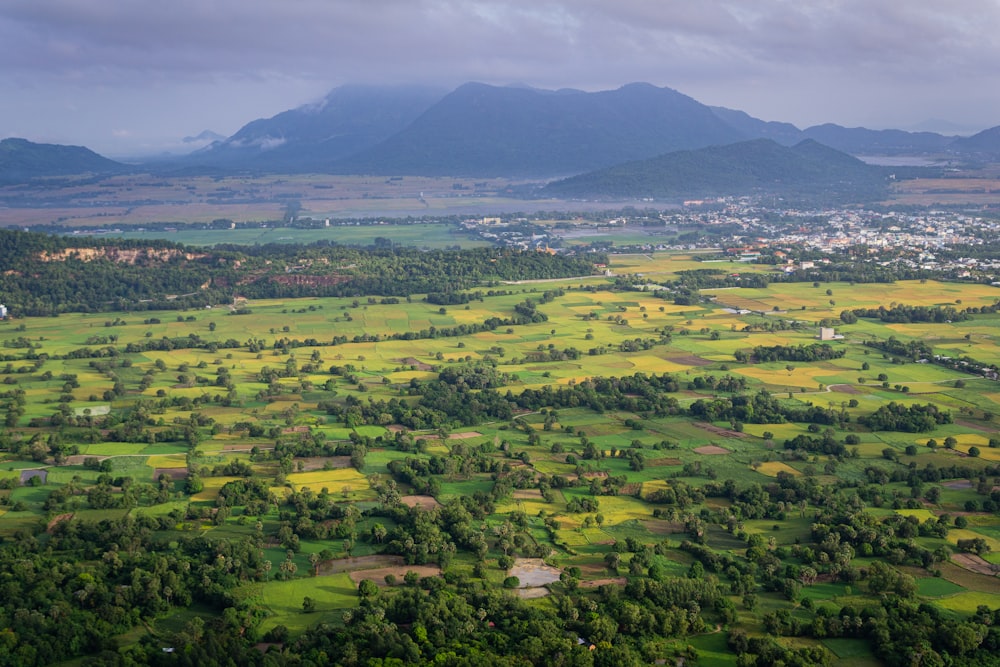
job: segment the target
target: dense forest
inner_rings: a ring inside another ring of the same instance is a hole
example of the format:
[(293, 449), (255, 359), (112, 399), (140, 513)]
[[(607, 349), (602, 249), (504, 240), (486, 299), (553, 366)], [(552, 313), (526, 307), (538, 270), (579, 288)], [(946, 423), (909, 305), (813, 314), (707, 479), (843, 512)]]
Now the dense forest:
[(405, 297), (415, 294), (450, 293), (503, 281), (585, 276), (594, 273), (594, 264), (606, 261), (606, 256), (592, 254), (580, 257), (490, 248), (452, 251), (422, 251), (404, 248), (358, 248), (320, 242), (309, 245), (219, 246), (210, 250), (195, 249), (164, 241), (140, 242), (112, 239), (72, 238), (0, 229), (0, 263), (6, 268), (0, 278), (0, 294), (12, 315), (53, 315), (63, 312), (166, 310), (232, 304), (238, 298), (292, 298), (306, 296), (360, 296)]

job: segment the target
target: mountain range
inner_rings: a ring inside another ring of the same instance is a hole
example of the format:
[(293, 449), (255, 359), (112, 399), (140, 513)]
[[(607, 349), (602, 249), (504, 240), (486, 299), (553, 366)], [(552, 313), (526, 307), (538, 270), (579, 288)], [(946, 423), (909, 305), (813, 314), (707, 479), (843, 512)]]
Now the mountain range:
[(675, 90), (635, 82), (609, 91), (548, 90), (469, 83), (447, 93), (428, 88), (352, 86), (339, 87), (318, 104), (300, 107), (267, 119), (255, 120), (225, 141), (217, 143), (188, 159), (200, 164), (268, 171), (309, 171), (387, 175), (472, 176), (566, 176), (671, 152), (766, 138), (790, 147), (808, 138), (846, 153), (862, 155), (974, 157), (978, 159), (1000, 159), (1000, 142), (990, 139), (990, 130), (965, 138), (934, 133), (849, 128), (827, 123), (802, 130), (789, 123), (763, 121), (738, 110), (707, 106)]
[[(848, 128), (826, 123), (801, 130), (792, 124), (759, 120), (739, 110), (707, 106), (675, 90), (635, 82), (609, 91), (548, 90), (469, 83), (451, 91), (417, 86), (342, 86), (318, 102), (249, 123), (233, 135), (183, 157), (132, 167), (160, 171), (291, 173), (311, 172), (345, 174), (561, 178), (673, 153), (764, 139), (789, 148), (810, 140), (852, 155), (929, 156), (981, 161), (1000, 160), (1000, 126), (966, 138), (926, 132)], [(79, 148), (45, 146), (17, 140), (0, 157), (0, 180), (86, 171), (100, 173), (122, 170), (123, 166)]]

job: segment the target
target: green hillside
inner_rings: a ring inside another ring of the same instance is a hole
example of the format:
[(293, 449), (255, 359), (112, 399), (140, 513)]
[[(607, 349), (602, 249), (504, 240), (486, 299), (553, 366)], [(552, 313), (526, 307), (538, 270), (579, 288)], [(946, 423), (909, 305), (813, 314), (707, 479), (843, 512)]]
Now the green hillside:
[(870, 199), (884, 194), (887, 178), (883, 170), (808, 139), (788, 149), (767, 138), (695, 150), (673, 152), (647, 160), (630, 162), (551, 183), (542, 191), (545, 196), (571, 197), (676, 199), (709, 196), (762, 194), (819, 199), (826, 201)]

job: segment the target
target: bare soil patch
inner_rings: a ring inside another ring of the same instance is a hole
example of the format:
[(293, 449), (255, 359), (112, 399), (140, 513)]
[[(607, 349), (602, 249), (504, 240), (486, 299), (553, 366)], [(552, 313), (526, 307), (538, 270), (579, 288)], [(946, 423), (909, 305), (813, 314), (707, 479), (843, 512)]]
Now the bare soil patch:
[(647, 463), (648, 466), (671, 466), (682, 465), (683, 462), (678, 458), (672, 457), (668, 457), (670, 458), (665, 458), (649, 460)]
[(608, 584), (614, 584), (623, 585), (627, 583), (627, 579), (624, 577), (607, 577), (609, 578), (604, 578), (589, 580), (584, 580), (579, 583), (580, 588), (596, 588)]
[(735, 438), (744, 438), (748, 436), (744, 433), (715, 426), (711, 424), (703, 422), (696, 422), (695, 425), (714, 434), (726, 437)]
[[(608, 571), (607, 567), (603, 564), (591, 563), (579, 565), (582, 577), (592, 577), (598, 579), (602, 578), (601, 575), (607, 575)], [(587, 579), (581, 579), (581, 586), (582, 582)]]
[(22, 470), (20, 474), (20, 483), (23, 485), (28, 483), (33, 478), (37, 477), (41, 479), (41, 483), (45, 484), (47, 480), (47, 470)]
[(398, 424), (394, 424), (386, 426), (387, 431), (392, 433), (403, 432), (407, 431), (406, 427)]
[(532, 587), (528, 588), (518, 588), (515, 592), (518, 597), (522, 599), (534, 599), (544, 597), (550, 594), (550, 591), (544, 587)]
[(422, 362), (413, 357), (409, 357), (401, 360), (404, 364), (415, 367), (416, 370), (425, 371), (429, 371), (433, 370), (433, 366)]
[(429, 510), (437, 508), (441, 506), (439, 502), (432, 496), (424, 495), (409, 495), (400, 497), (401, 503), (411, 508), (415, 507), (425, 510)]
[(951, 481), (942, 483), (942, 487), (943, 486), (950, 489), (965, 489), (972, 488), (972, 482), (968, 480), (955, 480)]
[(185, 467), (183, 468), (155, 468), (153, 474), (153, 481), (158, 480), (161, 475), (165, 475), (174, 480), (186, 479), (189, 470)]
[(82, 465), (86, 459), (97, 459), (98, 461), (102, 461), (108, 458), (112, 458), (109, 456), (81, 455), (77, 454), (77, 455), (66, 456), (65, 465)]
[(47, 533), (51, 534), (56, 526), (60, 523), (71, 519), (75, 515), (72, 513), (64, 513), (56, 516), (51, 520), (49, 522), (46, 529)]
[(582, 477), (586, 479), (603, 479), (608, 477), (608, 473), (604, 471), (596, 471), (594, 472), (586, 472), (582, 474)]
[(693, 451), (699, 454), (706, 455), (720, 455), (729, 453), (728, 449), (715, 445), (708, 445), (696, 448)]
[(223, 446), (223, 451), (234, 452), (248, 452), (252, 450), (255, 445), (249, 444), (227, 444)]
[(829, 386), (829, 390), (833, 392), (849, 394), (858, 394), (863, 393), (855, 387), (849, 384), (835, 384)]
[(683, 533), (685, 529), (684, 525), (678, 522), (672, 522), (660, 519), (648, 519), (641, 522), (649, 531), (655, 535), (669, 535), (679, 533)]
[(686, 356), (668, 357), (665, 360), (678, 364), (698, 367), (711, 365), (713, 362), (694, 355), (684, 355)]
[(513, 498), (521, 500), (537, 500), (542, 499), (541, 491), (538, 489), (518, 489), (513, 492)]
[(327, 469), (338, 469), (350, 467), (350, 456), (331, 456), (329, 457), (307, 457), (295, 460), (296, 470), (300, 462), (302, 463), (302, 471), (311, 471)]
[(994, 566), (977, 555), (969, 554), (953, 554), (951, 559), (954, 563), (967, 570), (980, 574), (991, 576), (995, 576)]
[(281, 432), (284, 434), (299, 433), (309, 433), (309, 426), (302, 426), (296, 426), (284, 428)]
[[(482, 434), (478, 432), (469, 431), (449, 434), (447, 439), (452, 440), (473, 438), (482, 436)], [(439, 436), (436, 434), (428, 434), (421, 437), (427, 440), (440, 440)]]
[(520, 588), (531, 588), (544, 586), (559, 580), (561, 572), (558, 568), (546, 565), (542, 559), (536, 558), (517, 558), (509, 574), (518, 578), (520, 582)]
[(348, 575), (354, 584), (358, 584), (365, 579), (370, 579), (380, 586), (386, 587), (385, 576), (391, 574), (399, 580), (403, 579), (407, 572), (412, 571), (416, 572), (420, 577), (440, 576), (441, 572), (440, 566), (432, 565), (399, 565), (401, 566), (386, 567), (363, 570), (351, 571)]
[(401, 556), (391, 555), (371, 555), (351, 558), (337, 559), (321, 562), (319, 566), (319, 574), (324, 575), (373, 569), (402, 567), (405, 563)]

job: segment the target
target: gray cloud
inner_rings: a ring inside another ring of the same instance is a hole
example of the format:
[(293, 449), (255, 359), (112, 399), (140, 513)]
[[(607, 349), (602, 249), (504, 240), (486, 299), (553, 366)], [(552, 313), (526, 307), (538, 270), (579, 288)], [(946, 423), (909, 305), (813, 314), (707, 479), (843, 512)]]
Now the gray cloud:
[[(65, 126), (48, 129), (48, 134), (70, 136), (77, 127), (83, 141), (123, 146), (161, 132), (183, 137), (206, 127), (230, 133), (242, 122), (302, 103), (341, 83), (418, 81), (454, 85), (471, 79), (495, 83), (521, 82), (544, 87), (607, 88), (638, 80), (674, 87), (701, 100), (803, 124), (822, 121), (898, 125), (938, 116), (993, 126), (1000, 96), (995, 65), (1000, 59), (1000, 5), (993, 0), (879, 0), (615, 0), (170, 0), (0, 0), (0, 96), (18, 103), (0, 101), (0, 132), (19, 129), (45, 135), (40, 123), (63, 117)], [(101, 122), (101, 97), (119, 108), (103, 112), (109, 121)], [(976, 108), (956, 106), (955, 98), (977, 101)], [(183, 114), (169, 113), (153, 105), (182, 108)], [(59, 112), (72, 99), (77, 111)]]

